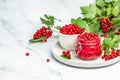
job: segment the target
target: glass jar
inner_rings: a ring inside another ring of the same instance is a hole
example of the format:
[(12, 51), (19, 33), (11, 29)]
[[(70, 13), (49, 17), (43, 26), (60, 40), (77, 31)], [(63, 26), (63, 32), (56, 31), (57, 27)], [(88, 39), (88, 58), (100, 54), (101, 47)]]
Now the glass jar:
[(76, 50), (76, 54), (78, 58), (85, 60), (93, 60), (98, 58), (99, 56), (100, 58), (101, 53), (101, 49), (100, 38), (96, 39), (98, 40), (87, 41), (83, 41), (79, 39), (77, 41), (77, 46), (75, 52)]

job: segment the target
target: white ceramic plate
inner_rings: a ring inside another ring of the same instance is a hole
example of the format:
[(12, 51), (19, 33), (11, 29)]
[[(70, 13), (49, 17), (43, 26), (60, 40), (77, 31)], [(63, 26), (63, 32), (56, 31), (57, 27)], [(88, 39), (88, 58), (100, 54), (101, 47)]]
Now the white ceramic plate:
[(105, 60), (101, 59), (101, 57), (95, 60), (89, 61), (85, 61), (77, 58), (75, 54), (71, 51), (71, 60), (68, 60), (61, 57), (59, 56), (61, 55), (63, 50), (66, 50), (64, 49), (60, 46), (59, 42), (56, 42), (52, 47), (52, 54), (56, 60), (57, 60), (63, 63), (68, 65), (77, 67), (90, 68), (95, 68), (108, 66), (113, 64), (119, 61), (120, 61), (120, 57), (118, 57), (114, 59), (107, 61), (103, 61)]

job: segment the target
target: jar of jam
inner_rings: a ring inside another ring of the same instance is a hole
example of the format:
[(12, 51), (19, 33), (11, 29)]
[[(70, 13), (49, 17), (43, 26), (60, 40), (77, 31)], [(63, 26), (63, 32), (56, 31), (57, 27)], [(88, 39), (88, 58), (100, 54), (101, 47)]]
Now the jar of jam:
[(101, 47), (100, 40), (100, 36), (98, 34), (92, 33), (84, 33), (83, 35), (79, 35), (77, 38), (77, 45), (75, 50), (76, 52), (77, 57), (84, 60), (93, 60), (98, 58), (99, 56), (100, 58), (101, 52)]

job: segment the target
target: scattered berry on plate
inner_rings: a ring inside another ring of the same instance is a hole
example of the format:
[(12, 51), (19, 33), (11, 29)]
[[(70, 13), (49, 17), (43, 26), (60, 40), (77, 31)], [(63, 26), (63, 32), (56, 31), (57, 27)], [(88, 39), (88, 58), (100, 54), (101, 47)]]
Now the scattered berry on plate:
[(62, 53), (61, 57), (67, 59), (71, 59), (71, 55), (69, 50), (65, 51), (62, 51)]

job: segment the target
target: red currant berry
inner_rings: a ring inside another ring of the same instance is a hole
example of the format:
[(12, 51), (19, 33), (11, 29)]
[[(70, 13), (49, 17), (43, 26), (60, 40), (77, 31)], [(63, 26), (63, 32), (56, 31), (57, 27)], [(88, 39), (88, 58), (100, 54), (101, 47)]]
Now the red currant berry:
[(30, 55), (29, 52), (25, 52), (27, 53), (24, 55), (29, 56)]
[(47, 59), (46, 62), (50, 62), (50, 59)]

